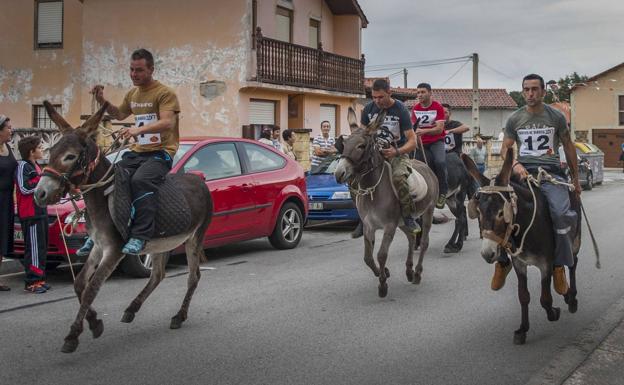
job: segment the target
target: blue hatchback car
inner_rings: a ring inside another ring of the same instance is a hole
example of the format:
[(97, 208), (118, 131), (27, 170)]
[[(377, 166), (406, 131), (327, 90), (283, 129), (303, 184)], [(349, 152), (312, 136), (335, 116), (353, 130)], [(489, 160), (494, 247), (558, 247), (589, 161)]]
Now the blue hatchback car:
[(319, 165), (312, 168), (310, 172), (306, 173), (306, 182), (308, 198), (308, 219), (321, 221), (344, 220), (358, 221), (359, 217), (355, 204), (351, 198), (347, 185), (337, 183), (334, 176), (334, 172), (340, 159), (334, 156), (326, 159)]

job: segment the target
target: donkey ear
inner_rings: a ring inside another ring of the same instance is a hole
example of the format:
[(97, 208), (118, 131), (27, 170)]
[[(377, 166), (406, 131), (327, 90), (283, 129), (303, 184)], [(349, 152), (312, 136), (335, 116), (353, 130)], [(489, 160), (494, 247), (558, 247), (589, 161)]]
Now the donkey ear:
[(384, 108), (382, 111), (377, 114), (377, 116), (374, 121), (369, 124), (366, 128), (366, 132), (368, 135), (372, 135), (376, 133), (384, 121), (386, 116), (387, 111)]
[(89, 117), (82, 126), (81, 129), (89, 135), (93, 135), (97, 130), (99, 124), (109, 104), (107, 100), (100, 108), (97, 112)]
[(341, 154), (343, 153), (344, 147), (344, 140), (343, 136), (339, 136), (335, 141), (335, 147), (338, 153)]
[(505, 159), (502, 167), (500, 172), (496, 178), (496, 185), (503, 186), (507, 186), (509, 185), (512, 168), (514, 157), (514, 152), (512, 147), (508, 147), (505, 155)]
[(350, 130), (351, 134), (352, 133), (357, 129), (359, 128), (358, 119), (357, 121), (357, 116), (353, 107), (349, 107), (348, 110), (347, 119), (349, 124)]
[(73, 130), (73, 128), (55, 109), (50, 102), (44, 99), (43, 104), (50, 118), (57, 126), (61, 132), (61, 133), (65, 133)]
[(482, 186), (488, 186), (490, 183), (490, 179), (481, 174), (477, 168), (473, 160), (466, 154), (462, 153), (461, 158), (467, 170), (472, 177)]

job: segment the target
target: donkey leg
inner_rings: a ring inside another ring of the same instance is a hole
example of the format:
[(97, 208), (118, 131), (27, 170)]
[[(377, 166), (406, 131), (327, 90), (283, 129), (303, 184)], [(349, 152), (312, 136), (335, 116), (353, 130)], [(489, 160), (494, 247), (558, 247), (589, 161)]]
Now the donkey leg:
[(395, 235), (396, 227), (392, 226), (394, 227), (385, 229), (381, 245), (377, 255), (377, 259), (379, 264), (379, 268), (380, 272), (379, 279), (378, 295), (383, 298), (387, 296), (388, 287), (386, 282), (390, 275), (389, 269), (385, 266), (387, 261), (389, 247)]
[(518, 279), (518, 295), (521, 306), (521, 323), (520, 328), (514, 331), (514, 336), (513, 343), (519, 345), (526, 343), (526, 335), (529, 329), (528, 307), (530, 300), (530, 295), (527, 284), (527, 270), (526, 266), (520, 262), (516, 262), (515, 258), (514, 261), (513, 266)]
[(578, 305), (578, 301), (576, 298), (577, 294), (576, 279), (576, 271), (578, 260), (578, 258), (575, 254), (574, 258), (574, 262), (573, 266), (569, 268), (570, 284), (569, 290), (564, 296), (564, 300), (568, 306), (568, 310), (572, 313), (576, 313)]
[(65, 342), (61, 350), (63, 353), (70, 353), (75, 351), (79, 343), (78, 338), (83, 330), (83, 321), (100, 288), (103, 283), (109, 276), (123, 257), (123, 254), (115, 254), (106, 254), (90, 279), (82, 294), (80, 307), (77, 315), (73, 323), (70, 328), (70, 332), (65, 338)]
[(420, 238), (419, 258), (417, 264), (415, 268), (415, 273), (414, 278), (412, 281), (413, 284), (420, 284), (422, 276), (423, 268), (422, 264), (426, 250), (427, 251), (429, 243), (429, 234), (432, 226), (433, 216), (434, 211), (433, 206), (423, 214), (422, 231), (420, 235), (421, 239)]
[[(87, 284), (102, 256), (102, 250), (96, 245), (91, 252), (85, 263), (85, 264), (76, 277), (74, 284), (74, 290), (81, 304), (82, 300), (82, 294)], [(93, 338), (97, 338), (101, 336), (103, 332), (103, 321), (97, 318), (97, 312), (90, 306), (87, 311), (86, 318), (87, 322), (92, 333)]]
[(364, 260), (366, 264), (373, 272), (376, 277), (379, 277), (379, 269), (376, 264), (374, 260), (373, 254), (375, 239), (375, 234), (374, 230), (371, 230), (366, 227), (364, 229), (364, 241), (365, 245), (364, 250)]
[(552, 322), (558, 320), (560, 316), (560, 308), (552, 306), (553, 300), (551, 292), (552, 268), (551, 266), (540, 268), (541, 276), (541, 295), (540, 300), (541, 306), (545, 309), (547, 316), (548, 320)]
[(203, 247), (203, 229), (201, 229), (202, 233), (198, 235), (199, 239), (195, 239), (187, 241), (186, 248), (187, 261), (189, 270), (189, 274), (187, 282), (187, 291), (180, 309), (176, 315), (171, 320), (170, 325), (170, 329), (176, 329), (180, 328), (182, 323), (187, 319), (190, 302), (200, 279), (201, 275), (199, 266), (204, 252)]
[(413, 261), (413, 255), (415, 250), (414, 245), (416, 242), (416, 236), (410, 231), (403, 227), (399, 228), (404, 232), (408, 240), (408, 252), (405, 265), (406, 265), (406, 275), (408, 282), (412, 282), (414, 278)]
[(157, 253), (151, 257), (153, 257), (152, 269), (149, 280), (143, 289), (125, 310), (121, 320), (121, 322), (128, 323), (132, 322), (135, 316), (136, 312), (138, 312), (144, 302), (165, 277), (165, 271), (168, 253)]
[(459, 250), (457, 246), (458, 243), (461, 236), (460, 233), (460, 227), (458, 219), (455, 220), (454, 230), (451, 237), (445, 246), (444, 250), (443, 252), (448, 254), (453, 253), (457, 253)]

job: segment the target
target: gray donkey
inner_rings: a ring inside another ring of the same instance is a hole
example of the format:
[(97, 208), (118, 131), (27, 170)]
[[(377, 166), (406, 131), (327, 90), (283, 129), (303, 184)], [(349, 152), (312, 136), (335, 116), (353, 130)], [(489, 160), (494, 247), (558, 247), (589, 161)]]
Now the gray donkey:
[[(94, 338), (98, 338), (103, 332), (103, 323), (91, 306), (101, 286), (124, 257), (121, 251), (124, 242), (112, 219), (105, 190), (112, 182), (89, 190), (86, 186), (105, 179), (111, 165), (94, 141), (99, 123), (107, 106), (103, 106), (80, 127), (74, 130), (47, 101), (43, 103), (50, 117), (60, 129), (62, 137), (50, 150), (49, 165), (45, 169), (34, 193), (36, 203), (41, 206), (55, 204), (72, 189), (85, 187), (84, 200), (89, 217), (90, 234), (96, 244), (75, 281), (74, 288), (80, 302), (80, 308), (62, 347), (62, 352), (69, 353), (77, 349), (79, 336), (83, 330), (83, 319), (87, 320)], [(190, 224), (184, 232), (163, 238), (155, 238), (146, 245), (145, 254), (153, 254), (153, 268), (148, 283), (125, 311), (121, 322), (131, 322), (145, 300), (164, 278), (167, 252), (184, 243), (189, 267), (188, 288), (179, 312), (171, 320), (170, 328), (177, 329), (187, 317), (189, 304), (200, 277), (199, 264), (204, 255), (203, 248), (204, 235), (212, 217), (213, 206), (209, 191), (203, 180), (195, 174), (167, 175), (167, 184), (173, 178), (179, 192), (178, 199), (185, 199), (190, 210)]]
[[(348, 183), (354, 188), (356, 205), (363, 224), (365, 246), (364, 260), (379, 280), (378, 295), (385, 298), (388, 290), (387, 281), (390, 273), (386, 265), (389, 248), (398, 226), (406, 235), (409, 243), (407, 252), (406, 273), (408, 281), (418, 285), (421, 280), (423, 258), (428, 247), (429, 237), (438, 190), (438, 184), (436, 176), (426, 164), (416, 160), (412, 160), (412, 168), (422, 175), (427, 185), (427, 194), (416, 203), (418, 216), (422, 215), (422, 234), (420, 242), (419, 258), (417, 266), (413, 270), (413, 255), (416, 243), (416, 237), (404, 228), (398, 196), (392, 182), (390, 165), (382, 156), (377, 147), (375, 137), (382, 119), (377, 119), (365, 128), (360, 129), (354, 109), (349, 108), (348, 119), (352, 134), (346, 139), (339, 138), (336, 147), (341, 149), (342, 157), (335, 171), (336, 180), (340, 183)], [(383, 239), (377, 255), (378, 267), (375, 263), (373, 255), (375, 231), (383, 228)]]

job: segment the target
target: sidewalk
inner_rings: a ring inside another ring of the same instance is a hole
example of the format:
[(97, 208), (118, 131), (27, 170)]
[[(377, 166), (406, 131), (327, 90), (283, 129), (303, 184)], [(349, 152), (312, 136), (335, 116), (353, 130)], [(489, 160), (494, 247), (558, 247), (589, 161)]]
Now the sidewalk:
[(597, 385), (620, 384), (624, 383), (624, 296), (619, 301), (610, 307), (607, 313), (586, 329), (571, 343), (555, 354), (555, 358), (531, 378), (527, 385)]

